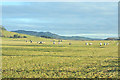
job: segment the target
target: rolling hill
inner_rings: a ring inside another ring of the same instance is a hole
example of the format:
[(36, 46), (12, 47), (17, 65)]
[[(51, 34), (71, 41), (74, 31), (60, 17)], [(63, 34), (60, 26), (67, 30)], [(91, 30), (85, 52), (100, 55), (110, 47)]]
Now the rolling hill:
[[(25, 34), (34, 36), (41, 37), (49, 38), (58, 39), (71, 40), (98, 40), (98, 39), (94, 39), (85, 37), (75, 36), (67, 37), (69, 36), (62, 36), (55, 34), (54, 34), (50, 32), (42, 32), (28, 31), (22, 30), (18, 30), (16, 31), (11, 31), (13, 32)], [(99, 40), (100, 40), (101, 39), (99, 39)]]
[[(20, 40), (26, 40), (39, 41), (48, 41), (53, 40), (58, 41), (54, 39), (44, 38), (35, 36), (24, 34), (14, 32), (8, 31), (7, 32), (7, 28), (6, 30), (3, 26), (0, 26), (0, 37), (2, 37), (2, 40), (10, 39), (13, 40), (13, 39), (17, 40), (15, 39)], [(11, 38), (10, 36), (14, 36), (15, 35), (22, 36), (22, 37), (23, 38), (12, 38), (14, 37)], [(24, 38), (23, 36), (26, 36), (28, 38)]]
[[(10, 39), (10, 40), (16, 40), (17, 39), (17, 40), (28, 40), (29, 41), (29, 40), (35, 41), (36, 42), (36, 41), (51, 41), (51, 40), (57, 41), (57, 39), (49, 39), (49, 38), (37, 37), (37, 36), (27, 35), (27, 34), (21, 34), (21, 33), (11, 32), (11, 31), (7, 31), (7, 29), (0, 25), (0, 38), (2, 38), (2, 40), (9, 40)], [(14, 38), (10, 36), (18, 35), (18, 36), (26, 36), (27, 38)], [(0, 40), (1, 40), (1, 39)]]
[(0, 35), (2, 37), (10, 37), (16, 35), (23, 36), (32, 37), (30, 36), (35, 36), (40, 38), (41, 36), (41, 38), (54, 39), (58, 39), (71, 40), (103, 40), (101, 39), (95, 39), (86, 37), (74, 36), (62, 36), (55, 34), (54, 34), (50, 32), (42, 32), (28, 31), (23, 30), (11, 31), (7, 31), (7, 29), (6, 29), (2, 26), (0, 24), (0, 30), (1, 28), (2, 32), (1, 34), (3, 35)]

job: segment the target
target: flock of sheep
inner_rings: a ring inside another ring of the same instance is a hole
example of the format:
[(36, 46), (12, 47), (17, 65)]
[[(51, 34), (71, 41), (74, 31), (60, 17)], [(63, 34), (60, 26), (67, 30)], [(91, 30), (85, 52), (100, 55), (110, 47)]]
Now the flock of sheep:
[[(106, 43), (102, 44), (104, 43), (99, 43), (100, 46), (105, 45), (109, 45), (109, 43)], [(85, 45), (92, 45), (92, 43), (85, 43)]]
[[(99, 43), (100, 46), (105, 45), (109, 45), (109, 43)], [(41, 41), (36, 43), (41, 44), (46, 43), (42, 41)], [(85, 45), (92, 45), (94, 43), (85, 43)], [(57, 42), (59, 43), (57, 44), (61, 44), (62, 40), (61, 40)], [(53, 40), (53, 44), (56, 44), (55, 40), (54, 42)], [(34, 41), (30, 40), (30, 44), (31, 43)], [(69, 43), (69, 45), (72, 45), (72, 43)], [(119, 45), (119, 43), (116, 44)], [(26, 42), (28, 42), (27, 40)]]

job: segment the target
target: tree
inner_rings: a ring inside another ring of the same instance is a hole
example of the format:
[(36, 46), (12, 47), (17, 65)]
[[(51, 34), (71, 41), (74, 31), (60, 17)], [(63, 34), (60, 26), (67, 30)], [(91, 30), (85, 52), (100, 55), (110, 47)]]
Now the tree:
[(10, 38), (13, 38), (11, 35)]
[(27, 36), (23, 36), (23, 38), (27, 38)]
[(53, 37), (45, 36), (44, 35), (40, 37), (48, 38), (52, 38)]
[(18, 38), (18, 37), (17, 33), (15, 36), (14, 34), (14, 38)]
[(18, 36), (18, 38), (23, 38), (20, 36)]

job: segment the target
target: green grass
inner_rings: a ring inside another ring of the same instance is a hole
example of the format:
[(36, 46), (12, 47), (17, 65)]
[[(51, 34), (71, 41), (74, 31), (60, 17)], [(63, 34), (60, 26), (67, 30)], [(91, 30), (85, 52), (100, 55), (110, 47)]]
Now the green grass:
[[(63, 40), (64, 41), (60, 44), (58, 44), (58, 40), (56, 40), (54, 39), (56, 41), (56, 45), (52, 43), (53, 39), (50, 39), (40, 38), (38, 37), (21, 34), (18, 35), (23, 36), (27, 36), (27, 38), (2, 38), (2, 78), (118, 78), (118, 46), (116, 45), (117, 41), (87, 41)], [(18, 34), (18, 33), (11, 32), (3, 30), (2, 33), (4, 35), (10, 37), (8, 36), (13, 36), (14, 34)], [(99, 44), (100, 42), (104, 43), (105, 42), (109, 42), (110, 44), (106, 46), (99, 46)], [(85, 44), (86, 42), (90, 43), (91, 42), (94, 44), (90, 46), (86, 46)], [(37, 44), (37, 41), (45, 41), (45, 43), (43, 44)], [(33, 40), (33, 43), (27, 42), (25, 41), (28, 40)], [(69, 43), (70, 41), (72, 44), (73, 45), (68, 45)]]
[[(50, 78), (117, 78), (118, 76), (118, 46), (116, 45), (117, 41), (74, 41), (62, 40), (64, 41), (60, 44), (59, 45), (57, 41), (55, 45), (53, 44), (52, 43), (50, 39), (47, 39), (30, 36), (30, 37), (25, 39), (25, 38), (18, 39), (8, 38), (2, 38), (2, 71), (3, 69), (2, 76), (4, 78)], [(99, 42), (108, 42), (111, 43), (107, 46), (99, 46)], [(87, 46), (86, 47), (85, 42), (91, 42), (94, 44), (90, 46)], [(45, 44), (37, 44), (36, 41), (45, 41)], [(30, 40), (30, 39), (34, 41), (33, 43), (25, 42), (25, 40)], [(71, 44), (73, 45), (68, 45), (69, 42), (73, 43)]]

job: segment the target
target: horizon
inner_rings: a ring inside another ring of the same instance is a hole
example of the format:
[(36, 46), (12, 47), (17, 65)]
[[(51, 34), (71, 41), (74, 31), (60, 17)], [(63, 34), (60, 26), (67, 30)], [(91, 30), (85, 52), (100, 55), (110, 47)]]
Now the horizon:
[(21, 29), (29, 31), (45, 32), (49, 32), (57, 34), (63, 36), (77, 36), (93, 38), (97, 38), (104, 39), (110, 37), (118, 37), (118, 21), (117, 23), (118, 15), (118, 7), (117, 2), (111, 2), (109, 3), (103, 2), (63, 2), (3, 2), (2, 7), (3, 21), (2, 19), (3, 24), (8, 31), (10, 31), (21, 30)]
[[(94, 39), (107, 39), (107, 38), (118, 38), (118, 36), (117, 37), (115, 36), (116, 34), (76, 34), (76, 35), (61, 35), (56, 33), (52, 33), (51, 31), (50, 33), (55, 34), (60, 36), (72, 37), (72, 36), (86, 37), (86, 38), (94, 38)], [(103, 38), (97, 37), (96, 35), (99, 35), (99, 36), (104, 36)], [(49, 31), (43, 31), (43, 32), (49, 32)], [(28, 30), (23, 30), (23, 31), (28, 31)], [(39, 31), (34, 31), (34, 32), (39, 32)], [(19, 31), (19, 30), (15, 30), (15, 31)], [(29, 31), (33, 31), (33, 30), (29, 30)], [(107, 35), (106, 37), (105, 35)], [(91, 35), (92, 35), (92, 36)], [(90, 37), (91, 36), (91, 37)]]

